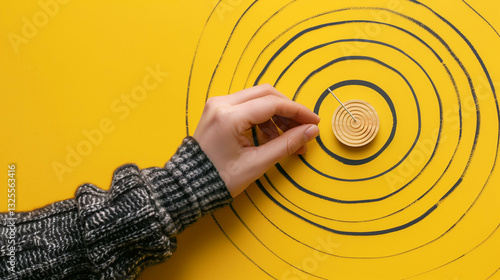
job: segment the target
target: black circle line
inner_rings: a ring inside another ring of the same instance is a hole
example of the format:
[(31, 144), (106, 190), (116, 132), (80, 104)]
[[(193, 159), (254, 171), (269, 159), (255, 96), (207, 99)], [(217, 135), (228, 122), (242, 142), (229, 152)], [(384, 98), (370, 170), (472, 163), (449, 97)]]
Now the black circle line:
[(238, 251), (252, 263), (262, 271), (272, 278), (277, 280), (277, 278), (276, 278), (269, 273), (264, 269), (258, 265), (255, 261), (246, 254), (243, 251), (239, 246), (234, 243), (234, 242), (228, 235), (219, 223), (217, 219), (214, 215), (215, 214), (211, 214), (211, 216), (214, 221), (224, 235)]
[[(230, 92), (234, 81), (234, 77), (236, 76), (236, 72), (244, 54), (255, 37), (257, 33), (259, 33), (263, 26), (278, 14), (282, 12), (284, 9), (292, 4), (298, 0), (292, 0), (283, 6), (270, 16), (264, 23), (264, 24), (260, 25), (246, 44), (236, 64), (235, 71), (234, 71), (229, 84), (229, 90)], [(281, 34), (283, 34), (287, 32), (294, 27), (305, 21), (301, 21), (301, 22), (295, 24), (290, 28), (286, 30)], [(247, 79), (244, 85), (248, 84), (248, 77)], [(349, 10), (349, 8), (344, 8), (346, 9), (340, 9), (343, 10)], [(231, 37), (234, 31), (234, 28), (230, 36)], [(252, 66), (252, 70), (254, 68), (255, 64)], [(269, 44), (265, 47), (267, 48), (270, 44)], [(229, 43), (229, 40), (226, 42)], [(208, 97), (208, 93), (207, 91), (207, 95)]]
[[(397, 117), (394, 105), (391, 99), (385, 91), (378, 86), (370, 82), (362, 80), (346, 80), (337, 83), (329, 87), (333, 91), (341, 87), (351, 85), (357, 85), (367, 87), (373, 90), (383, 97), (389, 107), (392, 115), (393, 123), (390, 134), (388, 138), (385, 142), (383, 146), (375, 153), (367, 158), (361, 159), (352, 159), (346, 158), (336, 154), (327, 148), (323, 142), (319, 134), (315, 139), (320, 147), (329, 155), (344, 164), (351, 165), (360, 165), (365, 164), (371, 161), (380, 155), (387, 147), (392, 141), (394, 137), (397, 126)], [(325, 98), (330, 95), (330, 94), (327, 88), (318, 99), (315, 106), (313, 111), (317, 114), (319, 114), (320, 107)]]
[[(225, 52), (229, 45), (229, 43), (238, 25), (241, 20), (245, 15), (253, 6), (255, 4), (259, 1), (257, 0), (256, 0), (250, 4), (245, 10), (235, 24), (224, 47), (221, 55), (212, 73), (208, 87), (206, 92), (205, 101), (205, 103), (208, 99), (209, 94), (213, 80), (218, 70), (219, 64), (221, 63), (222, 59), (224, 56)], [(217, 4), (217, 5), (221, 2), (220, 1)], [(284, 9), (287, 5), (286, 6), (282, 8)]]
[(497, 30), (493, 27), (489, 21), (487, 20), (480, 14), (471, 6), (464, 0), (461, 1), (464, 3), (476, 14), (485, 22), (489, 25), (491, 29), (495, 32), (498, 37), (500, 37), (500, 35)]
[(500, 226), (500, 224), (498, 224), (496, 228), (483, 240), (478, 244), (471, 249), (466, 253), (464, 254), (459, 255), (461, 256), (454, 258), (456, 259), (451, 260), (446, 263), (432, 269), (427, 270), (411, 276), (402, 279), (407, 279), (422, 275), (423, 274), (433, 271), (446, 266), (466, 256), (468, 254), (467, 253), (471, 252), (476, 249), (483, 245), (489, 239), (499, 230)]
[(272, 250), (267, 246), (266, 246), (262, 240), (255, 235), (255, 234), (248, 226), (243, 220), (234, 208), (232, 204), (228, 205), (232, 211), (235, 215), (236, 217), (256, 240), (260, 243), (272, 254), (285, 263), (294, 268), (304, 273), (320, 279), (324, 279), (327, 280), (327, 278), (320, 277), (304, 270), (303, 269), (292, 264), (281, 257)]
[[(410, 252), (420, 248), (434, 242), (438, 239), (447, 234), (451, 229), (455, 227), (458, 222), (456, 223), (445, 232), (435, 239), (430, 241), (415, 248), (402, 252), (390, 255), (373, 257), (362, 257), (360, 256), (356, 257), (352, 257), (334, 254), (333, 253), (321, 250), (299, 240), (288, 233), (282, 229), (267, 217), (259, 208), (252, 199), (246, 190), (244, 192), (246, 196), (254, 207), (259, 213), (262, 216), (274, 227), (279, 231), (289, 238), (298, 243), (304, 246), (319, 252), (332, 256), (341, 258), (352, 259), (376, 259), (392, 257)], [(500, 224), (498, 224), (496, 229), (491, 232), (488, 237), (484, 240), (477, 246), (461, 256), (464, 256), (474, 250), (488, 240), (499, 228)], [(267, 178), (268, 183), (273, 184)], [(465, 214), (459, 219), (461, 220)], [(471, 206), (468, 210), (470, 210)], [(462, 257), (456, 258), (458, 259)]]
[(192, 80), (194, 67), (198, 53), (198, 50), (202, 39), (209, 22), (217, 7), (222, 0), (218, 0), (217, 4), (215, 5), (214, 6), (203, 26), (200, 37), (198, 39), (195, 49), (193, 57), (190, 68), (189, 75), (187, 83), (186, 98), (185, 118), (186, 132), (186, 136), (190, 136), (189, 129), (189, 98), (190, 94), (191, 82)]
[[(434, 211), (442, 201), (458, 187), (462, 181), (461, 177), (446, 194), (440, 198), (438, 202), (436, 203), (424, 213), (418, 217), (404, 224), (394, 227), (387, 229), (368, 231), (352, 231), (338, 230), (324, 226), (308, 219), (298, 214), (282, 204), (273, 197), (267, 190), (260, 181), (260, 179), (256, 180), (256, 184), (262, 192), (278, 206), (287, 212), (309, 224), (318, 228), (337, 234), (341, 235), (358, 236), (370, 236), (387, 234), (405, 229), (417, 223), (422, 220)], [(451, 227), (453, 228), (456, 224)]]
[(500, 272), (500, 265), (493, 273), (486, 278), (486, 280), (491, 279), (491, 277), (492, 277), (499, 272)]
[[(413, 61), (418, 64), (414, 59), (405, 52), (398, 48), (390, 44), (374, 40), (368, 39), (355, 38), (353, 39), (341, 39), (328, 42), (312, 47), (304, 51), (297, 55), (287, 67), (281, 72), (274, 84), (275, 88), (281, 80), (284, 74), (288, 71), (291, 66), (295, 63), (303, 56), (310, 52), (333, 44), (345, 42), (365, 42), (370, 43), (377, 44), (391, 48), (403, 54)], [(428, 45), (414, 34), (408, 31), (404, 32), (408, 34), (419, 40), (422, 43), (430, 50), (439, 61), (442, 65), (442, 60), (436, 52)], [(356, 23), (361, 22), (357, 20), (353, 20), (348, 22), (343, 22), (343, 24), (352, 23)], [(381, 24), (385, 24), (380, 22), (374, 21), (368, 21), (368, 23)], [(339, 23), (338, 21), (333, 23)], [(405, 29), (400, 29), (401, 31)]]
[[(207, 26), (215, 11), (222, 0), (218, 0), (218, 2), (214, 5), (212, 10), (209, 15), (204, 25), (197, 43), (191, 64), (188, 80), (186, 95), (185, 121), (186, 129), (186, 135), (188, 136), (190, 135), (189, 130), (189, 102), (191, 83), (193, 76), (193, 72), (198, 52), (199, 47)], [(260, 266), (250, 257), (241, 250), (228, 235), (219, 223), (216, 218), (212, 213), (211, 216), (215, 222), (224, 235), (239, 252), (258, 268), (267, 275), (274, 279), (277, 279), (264, 269)], [(258, 1), (259, 0), (255, 0), (252, 5)], [(233, 32), (236, 27), (235, 25)], [(207, 93), (208, 96), (208, 90)]]
[[(357, 223), (373, 221), (371, 220), (351, 221), (336, 219), (320, 215), (312, 212), (298, 205), (282, 194), (275, 186), (271, 181), (267, 174), (263, 174), (264, 177), (272, 189), (281, 197), (289, 203), (293, 205), (293, 206), (310, 215), (313, 216), (323, 219), (331, 221), (341, 222), (350, 223)], [(378, 217), (377, 219), (373, 219), (375, 220), (379, 219)]]
[[(417, 110), (418, 128), (417, 135), (409, 150), (395, 165), (380, 173), (369, 177), (363, 178), (350, 179), (335, 177), (324, 173), (316, 169), (301, 156), (298, 157), (312, 170), (318, 174), (329, 179), (347, 182), (356, 182), (370, 180), (377, 178), (391, 171), (404, 161), (409, 155), (416, 145), (421, 133), (421, 117), (420, 106), (418, 102), (418, 99), (414, 90), (410, 83), (403, 74), (393, 67), (375, 58), (364, 56), (345, 56), (333, 60), (323, 65), (309, 74), (300, 85), (296, 92), (300, 92), (301, 89), (310, 78), (322, 70), (338, 62), (349, 60), (368, 60), (383, 66), (389, 69), (399, 75), (404, 80), (411, 91), (415, 101)], [(439, 95), (436, 90), (436, 95), (438, 99), (440, 111), (440, 133), (442, 126), (442, 107)], [(279, 163), (276, 163), (276, 168), (286, 177), (292, 179), (286, 173)], [(315, 194), (298, 185), (294, 184), (300, 189), (305, 192), (313, 195)], [(254, 144), (258, 146), (258, 140), (256, 136), (255, 129), (253, 129), (254, 140)], [(433, 156), (438, 146), (439, 140), (439, 132), (437, 141), (432, 154)], [(329, 198), (316, 194), (318, 197), (329, 200)]]
[[(258, 85), (263, 76), (269, 68), (273, 61), (289, 46), (296, 40), (303, 35), (316, 30), (327, 27), (352, 23), (370, 23), (384, 25), (394, 28), (408, 34), (416, 39), (422, 43), (430, 50), (440, 59), (440, 63), (442, 60), (438, 54), (426, 43), (419, 37), (403, 28), (387, 23), (369, 20), (350, 20), (346, 21), (329, 22), (310, 27), (303, 30), (299, 32), (291, 38), (278, 49), (271, 57), (258, 75), (253, 85)], [(279, 76), (275, 84), (277, 84), (283, 75), (289, 68), (285, 68), (285, 69)], [(301, 54), (300, 54), (288, 65), (290, 66), (294, 63), (300, 58)], [(302, 22), (313, 19), (320, 15), (315, 15), (317, 16), (310, 17)], [(255, 62), (251, 69), (253, 69), (259, 59), (259, 56), (255, 61)], [(337, 12), (336, 9), (335, 11), (327, 12), (321, 15)], [(328, 44), (331, 42), (316, 46), (319, 48), (323, 47), (324, 44)], [(296, 100), (295, 94), (292, 100)], [(347, 40), (354, 40), (352, 39), (344, 39)], [(344, 41), (342, 40), (338, 40), (339, 42)], [(273, 40), (274, 42), (278, 37)]]
[[(500, 110), (496, 94), (496, 90), (489, 73), (483, 61), (476, 50), (471, 43), (456, 27), (443, 17), (426, 5), (415, 0), (408, 0), (424, 7), (433, 13), (433, 14), (446, 23), (464, 40), (472, 51), (479, 62), (483, 71), (488, 79), (494, 98), (495, 103), (497, 111), (498, 129), (500, 132)], [(476, 202), (491, 178), (496, 166), (498, 155), (500, 143), (500, 133), (497, 133), (497, 139), (496, 152), (492, 167), (485, 183), (484, 183), (480, 193), (475, 199), (473, 203), (455, 224), (455, 225), (463, 219), (468, 212)], [(477, 138), (479, 131), (479, 124), (480, 120), (479, 109), (477, 98), (469, 76), (467, 76), (469, 84), (472, 86), (471, 88), (476, 106), (477, 118), (477, 128), (475, 137), (474, 142), (474, 148), (477, 142)], [(467, 168), (471, 160), (471, 157), (467, 163)], [(453, 56), (457, 61), (458, 57)], [(445, 234), (452, 229), (451, 227)], [(478, 13), (474, 9), (474, 12)], [(481, 18), (485, 19), (481, 15)], [(463, 177), (465, 174), (465, 170), (464, 172)], [(459, 65), (462, 67), (462, 64)]]
[[(285, 206), (275, 199), (266, 189), (260, 181), (260, 179), (256, 180), (257, 185), (262, 192), (278, 206), (290, 214), (311, 225), (320, 229), (341, 235), (356, 236), (368, 236), (381, 235), (390, 233), (405, 229), (417, 223), (426, 217), (436, 209), (438, 204), (435, 204), (423, 214), (416, 218), (406, 223), (399, 226), (394, 227), (387, 229), (368, 231), (352, 231), (338, 230), (319, 224), (304, 217), (296, 213)], [(455, 184), (455, 186), (451, 189), (453, 189), (459, 184)]]
[[(482, 67), (486, 74), (490, 83), (490, 87), (491, 87), (496, 98), (496, 95), (494, 87), (488, 72), (487, 71), (484, 65), (475, 50), (473, 50), (476, 56), (481, 62)], [(186, 119), (187, 135), (189, 135), (188, 121), (188, 117), (187, 116), (188, 110), (186, 110)], [(472, 45), (468, 42), (466, 38), (455, 28), (454, 28), (468, 43), (471, 48), (473, 49)], [(449, 25), (451, 26), (451, 23), (444, 19), (440, 16), (438, 15), (443, 20)], [(206, 23), (204, 27), (205, 28), (212, 15), (213, 11), (212, 12)], [(498, 143), (500, 139), (500, 137), (497, 141), (497, 153), (495, 157), (495, 159), (498, 154)], [(190, 99), (189, 98), (189, 86), (188, 88), (187, 96), (186, 100)], [(433, 13), (437, 15), (437, 14), (427, 6), (423, 5), (425, 7), (433, 12)], [(194, 62), (196, 57), (196, 53), (193, 59), (193, 61), (192, 66), (194, 66)], [(497, 113), (498, 111), (498, 102), (495, 100), (497, 108)], [(492, 172), (496, 164), (496, 160), (492, 169)], [(488, 181), (491, 176), (491, 172), (490, 171), (490, 176), (488, 177)], [(214, 11), (218, 4), (218, 3), (217, 4), (214, 8)], [(199, 43), (201, 40), (202, 36), (200, 36), (200, 38)], [(418, 4), (422, 5), (422, 4), (417, 2)], [(197, 48), (197, 50), (199, 45), (198, 43)], [(222, 228), (220, 229), (224, 232)], [(193, 67), (191, 67), (191, 71), (192, 69)], [(500, 121), (499, 119), (499, 123), (500, 125)], [(202, 33), (203, 35), (203, 30)], [(191, 74), (190, 77), (191, 79)], [(500, 119), (500, 114), (499, 117)], [(266, 273), (269, 275), (267, 272)]]

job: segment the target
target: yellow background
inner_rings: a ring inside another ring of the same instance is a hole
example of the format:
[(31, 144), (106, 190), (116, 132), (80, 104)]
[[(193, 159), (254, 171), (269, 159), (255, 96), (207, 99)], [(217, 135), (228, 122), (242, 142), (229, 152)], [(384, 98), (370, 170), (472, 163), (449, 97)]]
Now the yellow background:
[[(7, 1), (0, 10), (0, 123), (2, 139), (0, 143), (0, 165), (6, 175), (8, 164), (16, 163), (16, 206), (18, 211), (26, 211), (60, 200), (71, 198), (79, 185), (87, 181), (107, 190), (114, 169), (124, 163), (133, 162), (143, 168), (163, 165), (175, 151), (179, 143), (186, 134), (185, 117), (188, 76), (196, 46), (206, 20), (216, 3), (212, 1), (154, 1), (73, 1), (58, 5), (58, 10), (30, 34), (34, 35), (15, 47), (12, 43), (12, 32), (21, 36), (25, 18), (33, 23), (33, 16), (44, 10), (38, 1)], [(169, 261), (145, 270), (139, 279), (265, 279), (270, 278), (235, 248), (219, 229), (212, 217), (207, 216), (179, 236), (179, 249)], [(492, 251), (486, 252), (466, 262), (466, 267), (452, 266), (428, 275), (423, 275), (418, 279), (463, 279), (473, 279), (475, 265), (500, 266), (498, 232)], [(103, 136), (79, 162), (60, 175), (54, 171), (54, 163), (65, 163), (69, 150), (74, 149), (86, 139), (84, 132), (98, 130), (103, 119), (112, 125), (111, 133), (102, 132)], [(134, 87), (142, 85), (148, 70), (157, 68), (169, 74), (153, 89), (148, 91), (145, 98), (128, 106), (121, 95), (130, 95)], [(500, 31), (499, 4), (495, 1), (471, 1), (470, 4), (496, 28)], [(233, 11), (225, 14), (228, 22), (233, 22), (249, 2), (241, 1)], [(324, 270), (329, 272), (329, 278), (350, 279), (350, 275), (331, 267)], [(499, 58), (487, 55), (491, 72), (500, 73)], [(242, 244), (251, 239), (245, 231), (232, 233)], [(429, 254), (441, 254), (453, 248), (453, 243), (433, 250)], [(483, 214), (498, 217), (499, 208), (483, 209)], [(245, 200), (239, 197), (234, 206), (245, 212)], [(130, 112), (126, 115), (114, 108), (113, 104), (127, 107)], [(498, 42), (499, 38), (484, 38), (479, 41), (485, 46), (490, 39)], [(0, 211), (6, 211), (6, 196), (0, 204)], [(497, 190), (489, 202), (499, 201)], [(499, 186), (497, 175), (490, 184)], [(1, 193), (5, 193), (6, 183), (0, 186)], [(253, 184), (248, 192), (258, 192)], [(196, 109), (201, 113), (202, 104), (198, 103)], [(281, 277), (282, 273), (276, 272), (273, 277)], [(446, 1), (452, 8), (455, 1)], [(392, 267), (395, 272), (405, 268)], [(500, 273), (496, 273), (495, 279), (500, 279)], [(218, 215), (226, 215), (225, 209)]]

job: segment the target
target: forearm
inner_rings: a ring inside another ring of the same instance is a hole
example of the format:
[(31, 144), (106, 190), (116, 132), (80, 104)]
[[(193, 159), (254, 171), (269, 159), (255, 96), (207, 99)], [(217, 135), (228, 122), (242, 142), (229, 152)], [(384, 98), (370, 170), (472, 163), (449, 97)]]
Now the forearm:
[[(2, 246), (0, 269), (2, 278), (12, 279), (21, 278), (44, 279), (77, 278), (82, 277), (86, 279), (116, 278), (121, 279), (134, 278), (145, 266), (164, 261), (176, 250), (176, 235), (199, 218), (229, 203), (232, 199), (214, 167), (192, 138), (186, 138), (177, 152), (163, 168), (151, 168), (140, 170), (134, 165), (124, 165), (115, 171), (109, 191), (104, 191), (90, 184), (79, 186), (74, 199), (58, 202), (38, 210), (17, 214), (16, 224), (17, 234), (15, 274), (7, 272), (7, 257)], [(5, 215), (2, 213), (1, 232), (3, 238), (7, 229)]]

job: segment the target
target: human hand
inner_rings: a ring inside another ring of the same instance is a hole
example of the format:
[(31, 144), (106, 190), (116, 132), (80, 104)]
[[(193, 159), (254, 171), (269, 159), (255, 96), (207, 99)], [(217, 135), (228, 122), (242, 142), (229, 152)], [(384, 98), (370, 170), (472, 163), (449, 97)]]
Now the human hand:
[[(193, 136), (198, 142), (205, 153), (215, 166), (231, 194), (234, 197), (240, 193), (251, 183), (264, 174), (266, 170), (283, 158), (294, 153), (302, 154), (306, 152), (305, 144), (319, 134), (318, 124), (321, 119), (306, 107), (289, 99), (269, 84), (265, 84), (246, 89), (230, 95), (210, 98), (206, 104), (202, 116)], [(259, 127), (264, 144), (255, 147), (245, 133), (255, 125)], [(284, 134), (279, 135), (277, 125)]]

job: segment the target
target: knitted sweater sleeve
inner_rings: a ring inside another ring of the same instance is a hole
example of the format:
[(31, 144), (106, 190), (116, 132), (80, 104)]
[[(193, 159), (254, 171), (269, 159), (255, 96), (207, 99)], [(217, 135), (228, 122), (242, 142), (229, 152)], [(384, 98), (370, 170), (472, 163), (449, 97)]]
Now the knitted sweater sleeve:
[[(54, 203), (43, 208), (28, 212), (16, 213), (13, 220), (5, 213), (0, 214), (0, 246), (0, 279), (134, 279), (146, 266), (162, 262), (172, 255), (176, 248), (176, 235), (203, 216), (229, 203), (233, 200), (215, 168), (192, 137), (187, 137), (172, 158), (165, 164), (164, 168), (151, 168), (140, 170), (136, 165), (130, 164), (124, 165), (115, 170), (109, 192), (90, 184), (81, 185), (76, 192), (75, 198)], [(7, 235), (12, 231), (13, 223), (16, 231), (14, 248), (7, 246)]]

